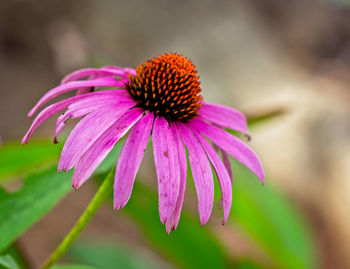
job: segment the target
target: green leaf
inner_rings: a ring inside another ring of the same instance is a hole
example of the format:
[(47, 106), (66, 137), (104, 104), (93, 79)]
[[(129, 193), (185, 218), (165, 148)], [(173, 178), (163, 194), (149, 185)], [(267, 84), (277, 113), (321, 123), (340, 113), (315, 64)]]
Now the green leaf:
[(16, 243), (15, 243), (11, 245), (6, 249), (6, 250), (0, 253), (2, 256), (6, 255), (10, 255), (12, 258), (21, 269), (25, 269), (29, 267), (26, 265), (26, 261), (24, 256), (22, 254), (20, 249)]
[(26, 145), (21, 145), (20, 141), (8, 142), (4, 143), (0, 148), (0, 180), (21, 175), (33, 170), (40, 168), (49, 163), (54, 163), (58, 158), (62, 145), (54, 145), (51, 141), (45, 140), (35, 140)]
[(264, 266), (260, 265), (255, 261), (248, 259), (236, 259), (230, 267), (230, 268), (241, 269), (261, 269), (265, 268)]
[[(9, 178), (19, 176), (46, 166), (50, 164), (57, 163), (64, 143), (54, 144), (49, 140), (39, 140), (37, 141), (31, 141), (25, 145), (21, 145), (20, 141), (12, 142), (7, 142), (0, 146), (0, 181)], [(105, 173), (115, 165), (125, 139), (121, 139), (114, 147), (105, 159), (96, 170), (94, 174)]]
[(26, 179), (22, 188), (14, 193), (8, 193), (2, 189), (0, 193), (0, 251), (2, 251), (13, 242), (31, 226), (53, 208), (56, 203), (66, 194), (72, 189), (71, 184), (71, 179), (72, 173), (56, 173), (56, 167), (52, 167), (44, 171), (30, 174)]
[(299, 268), (316, 268), (316, 262), (313, 242), (307, 226), (301, 215), (293, 205), (280, 193), (269, 184), (269, 179), (266, 180), (267, 184), (263, 187), (254, 175), (248, 169), (235, 162), (233, 169), (235, 178), (232, 207), (231, 212), (231, 219), (239, 224), (239, 225), (272, 259), (276, 264), (277, 268)]
[(287, 112), (285, 108), (283, 108), (279, 107), (281, 108), (276, 108), (270, 109), (266, 111), (258, 113), (250, 114), (247, 115), (247, 117), (248, 125), (251, 127), (261, 123), (265, 123), (265, 122), (276, 118), (282, 116)]
[(5, 256), (0, 256), (0, 269), (19, 269), (19, 268), (14, 259), (9, 255), (3, 255)]
[(103, 242), (89, 241), (85, 240), (83, 241), (79, 241), (72, 246), (67, 253), (67, 257), (71, 260), (78, 263), (82, 263), (91, 266), (102, 269), (116, 268), (135, 269), (146, 269), (157, 268), (150, 260), (133, 249), (129, 247)]
[(206, 226), (201, 229), (199, 220), (187, 213), (183, 210), (181, 217), (179, 226), (176, 231), (172, 231), (168, 236), (165, 231), (165, 227), (160, 223), (158, 211), (158, 204), (157, 193), (136, 180), (132, 196), (130, 200), (123, 211), (134, 220), (137, 225), (139, 225), (149, 243), (163, 255), (174, 263), (183, 268), (225, 268), (228, 263), (228, 257), (222, 246), (211, 233), (210, 228)]
[[(19, 236), (52, 208), (71, 188), (72, 171), (65, 173), (57, 173), (57, 168), (49, 168), (42, 172), (34, 173), (27, 177), (22, 189), (14, 193), (8, 193), (0, 186), (0, 253), (9, 245)], [(0, 180), (9, 177), (17, 176), (27, 172), (44, 166), (57, 161), (62, 146), (57, 146), (47, 141), (35, 141), (23, 146), (18, 143), (13, 142), (4, 144), (0, 149)], [(95, 174), (106, 172), (115, 164), (123, 144), (123, 140), (116, 144), (111, 152), (96, 170)]]
[(56, 265), (51, 268), (54, 269), (101, 269), (99, 268), (83, 265), (75, 265), (71, 264), (73, 265)]

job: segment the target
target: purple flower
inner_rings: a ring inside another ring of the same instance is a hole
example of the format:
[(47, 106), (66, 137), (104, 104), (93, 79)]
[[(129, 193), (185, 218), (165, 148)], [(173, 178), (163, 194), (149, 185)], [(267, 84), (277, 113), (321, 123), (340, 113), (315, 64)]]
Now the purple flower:
[[(132, 191), (134, 180), (144, 154), (149, 138), (152, 133), (154, 158), (158, 181), (159, 199), (159, 211), (161, 222), (166, 224), (167, 232), (177, 227), (179, 220), (184, 197), (187, 171), (186, 146), (198, 198), (198, 207), (201, 224), (204, 225), (210, 217), (213, 205), (214, 189), (212, 166), (217, 176), (222, 192), (222, 204), (224, 211), (224, 222), (227, 220), (232, 203), (232, 173), (227, 154), (231, 155), (251, 170), (263, 182), (264, 174), (261, 164), (257, 156), (244, 142), (225, 131), (225, 127), (248, 135), (246, 117), (235, 109), (220, 105), (206, 103), (202, 101), (199, 77), (191, 61), (181, 55), (169, 53), (149, 60), (134, 69), (108, 66), (97, 69), (89, 68), (76, 71), (65, 77), (60, 85), (46, 93), (29, 113), (31, 117), (40, 107), (52, 99), (66, 92), (77, 90), (77, 95), (51, 105), (39, 112), (21, 143), (26, 143), (36, 128), (49, 117), (62, 110), (67, 109), (57, 120), (54, 136), (54, 142), (65, 126), (65, 122), (70, 118), (81, 118), (70, 134), (63, 148), (58, 169), (67, 171), (75, 166), (72, 184), (75, 189), (79, 188), (89, 177), (121, 138), (129, 132), (117, 162), (114, 187), (114, 208), (117, 210), (125, 206), (129, 199)], [(96, 91), (100, 87), (109, 87), (113, 89)], [(222, 152), (223, 160), (218, 157), (217, 150)], [(207, 139), (213, 141), (214, 147), (209, 143)]]

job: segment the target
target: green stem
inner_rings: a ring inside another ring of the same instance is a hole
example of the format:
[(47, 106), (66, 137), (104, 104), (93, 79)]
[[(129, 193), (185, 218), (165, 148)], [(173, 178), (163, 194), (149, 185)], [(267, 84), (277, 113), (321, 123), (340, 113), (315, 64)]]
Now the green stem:
[(114, 169), (112, 169), (103, 182), (95, 195), (93, 199), (69, 233), (63, 240), (61, 243), (50, 256), (49, 258), (41, 268), (42, 269), (47, 269), (52, 267), (61, 257), (68, 249), (75, 240), (83, 230), (88, 223), (111, 192), (113, 186), (114, 176)]

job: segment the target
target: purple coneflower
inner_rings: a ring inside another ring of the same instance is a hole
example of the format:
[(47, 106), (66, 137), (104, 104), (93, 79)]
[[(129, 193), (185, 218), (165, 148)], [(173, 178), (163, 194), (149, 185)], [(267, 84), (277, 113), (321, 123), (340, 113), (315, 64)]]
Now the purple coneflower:
[[(68, 118), (82, 118), (76, 125), (70, 134), (63, 148), (57, 171), (67, 171), (75, 167), (72, 184), (75, 189), (79, 188), (89, 177), (121, 138), (130, 130), (117, 161), (114, 188), (114, 208), (117, 210), (125, 206), (131, 195), (133, 184), (149, 139), (152, 133), (154, 158), (158, 181), (159, 199), (159, 211), (161, 222), (166, 224), (167, 232), (177, 227), (179, 220), (184, 197), (187, 171), (186, 147), (198, 198), (198, 207), (201, 224), (204, 225), (210, 217), (213, 205), (214, 189), (212, 166), (217, 176), (222, 193), (222, 204), (224, 212), (224, 222), (227, 220), (232, 203), (232, 174), (227, 154), (231, 155), (248, 168), (263, 182), (264, 174), (260, 161), (254, 152), (241, 140), (225, 131), (225, 127), (248, 135), (246, 117), (235, 109), (220, 105), (206, 103), (202, 101), (199, 78), (195, 67), (189, 59), (177, 54), (169, 53), (147, 61), (135, 69), (110, 66), (97, 69), (93, 68), (81, 69), (66, 76), (60, 85), (46, 93), (29, 113), (31, 117), (41, 106), (59, 95), (77, 89), (77, 95), (51, 105), (39, 112), (21, 143), (26, 143), (36, 128), (49, 117), (62, 110), (67, 109), (57, 120), (53, 141), (63, 129)], [(110, 87), (113, 89), (97, 91), (98, 87)], [(218, 149), (222, 152), (223, 160), (217, 154)], [(209, 143), (207, 139), (212, 141), (215, 148)]]

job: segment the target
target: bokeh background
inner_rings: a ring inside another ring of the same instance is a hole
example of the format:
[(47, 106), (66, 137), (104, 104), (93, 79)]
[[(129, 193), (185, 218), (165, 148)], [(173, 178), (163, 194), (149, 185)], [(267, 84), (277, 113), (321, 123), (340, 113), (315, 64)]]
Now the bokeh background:
[[(218, 1), (201, 0), (191, 1), (162, 1), (68, 0), (54, 1), (0, 0), (0, 134), (3, 141), (20, 140), (31, 122), (25, 115), (45, 91), (56, 85), (65, 74), (79, 68), (90, 66), (115, 65), (133, 67), (154, 56), (167, 52), (179, 52), (191, 58), (199, 71), (204, 98), (208, 101), (236, 107), (252, 118), (262, 115), (276, 115), (253, 126), (251, 145), (261, 158), (268, 176), (267, 184), (279, 190), (296, 209), (308, 228), (318, 268), (350, 268), (350, 213), (350, 2), (345, 0), (304, 1), (272, 0)], [(78, 191), (72, 192), (47, 215), (21, 237), (18, 244), (32, 268), (38, 267), (72, 226), (96, 191), (95, 182), (89, 182)], [(82, 238), (118, 244), (127, 253), (138, 253), (159, 268), (175, 268), (179, 265), (150, 245), (134, 221), (123, 214), (115, 213), (106, 204), (83, 233)], [(214, 215), (208, 224), (232, 257), (252, 257), (267, 268), (274, 268), (267, 255), (248, 237), (235, 228), (234, 218), (225, 226), (220, 226), (221, 216)], [(143, 177), (153, 180), (155, 176), (151, 153), (143, 162), (141, 169)], [(38, 130), (37, 137), (52, 136), (53, 119)], [(187, 194), (187, 205), (195, 207), (194, 193)], [(190, 233), (188, 240), (196, 240)]]

